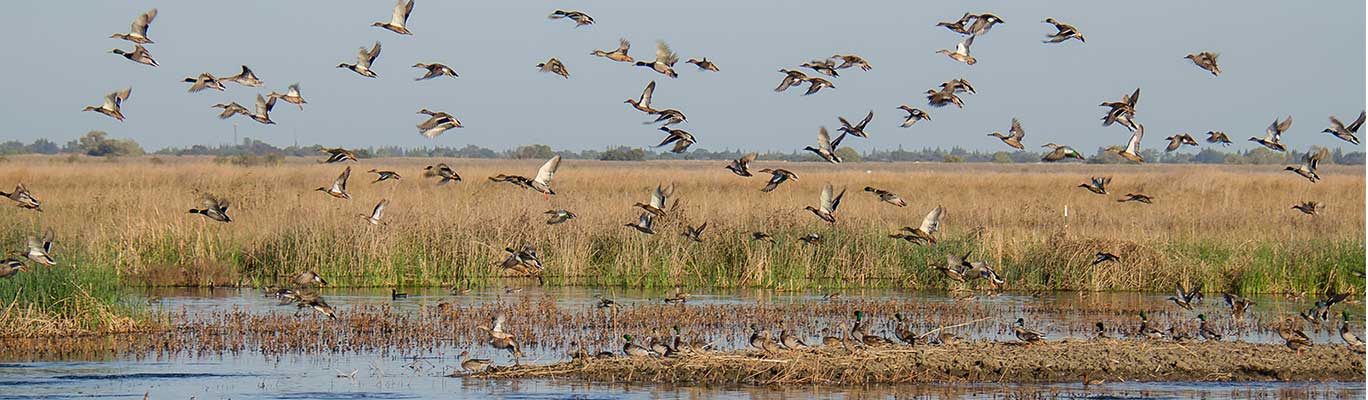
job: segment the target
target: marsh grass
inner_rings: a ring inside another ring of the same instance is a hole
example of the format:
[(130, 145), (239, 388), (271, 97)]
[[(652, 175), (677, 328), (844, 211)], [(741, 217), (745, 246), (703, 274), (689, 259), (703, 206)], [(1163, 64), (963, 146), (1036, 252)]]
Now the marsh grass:
[(29, 270), (0, 282), (0, 327), (8, 337), (31, 337), (60, 335), (101, 334), (127, 332), (137, 328), (143, 314), (133, 293), (122, 286), (120, 278), (111, 267), (83, 267), (29, 265)]
[[(276, 285), (295, 272), (314, 268), (336, 286), (490, 286), (517, 283), (497, 267), (505, 248), (536, 243), (546, 263), (548, 284), (667, 288), (676, 286), (799, 289), (853, 287), (955, 288), (927, 265), (943, 262), (946, 252), (973, 252), (972, 259), (991, 262), (1016, 290), (1169, 290), (1179, 282), (1246, 293), (1344, 291), (1362, 292), (1363, 282), (1349, 272), (1364, 270), (1364, 178), (1362, 168), (1328, 167), (1317, 185), (1267, 166), (1163, 166), (884, 164), (832, 165), (759, 161), (753, 167), (781, 166), (796, 171), (801, 178), (767, 194), (759, 192), (765, 177), (739, 178), (712, 162), (618, 163), (574, 160), (564, 162), (554, 184), (559, 194), (546, 201), (540, 194), (485, 180), (496, 173), (533, 174), (540, 160), (367, 159), (352, 165), (351, 200), (334, 199), (311, 189), (327, 185), (344, 166), (316, 164), (313, 159), (288, 159), (278, 166), (232, 166), (194, 157), (97, 161), (18, 156), (0, 174), (0, 185), (24, 182), (44, 203), (46, 213), (0, 207), (0, 223), (16, 228), (3, 236), (5, 247), (21, 246), (22, 236), (50, 226), (58, 232), (56, 254), (81, 260), (80, 272), (97, 265), (133, 284), (184, 286)], [(636, 219), (632, 203), (646, 200), (652, 187), (675, 182), (679, 210), (658, 222), (652, 237), (621, 226)], [(887, 238), (901, 226), (915, 225), (937, 204), (947, 207), (941, 243), (929, 248)], [(801, 208), (816, 203), (819, 187), (828, 182), (850, 189), (832, 226), (819, 221)], [(197, 189), (233, 200), (232, 224), (215, 223), (185, 211), (197, 205)], [(440, 187), (421, 176), (422, 166), (438, 162), (450, 163), (466, 180)], [(900, 193), (911, 205), (905, 209), (883, 204), (861, 190), (866, 184)], [(1113, 176), (1112, 195), (1099, 197), (1076, 187), (1090, 176)], [(384, 226), (368, 226), (359, 218), (382, 198), (391, 200)], [(1323, 201), (1328, 207), (1321, 217), (1305, 216), (1288, 208), (1301, 200)], [(580, 218), (555, 226), (544, 225), (543, 210), (572, 209)], [(689, 243), (679, 231), (709, 221), (704, 244)], [(402, 181), (371, 184), (371, 167), (402, 173)], [(1118, 203), (1116, 199), (1131, 191), (1156, 196), (1155, 204)], [(1088, 266), (1097, 251), (1118, 253), (1123, 262)], [(811, 232), (825, 236), (824, 244), (809, 247), (796, 239)], [(752, 230), (773, 234), (776, 244), (749, 241)]]

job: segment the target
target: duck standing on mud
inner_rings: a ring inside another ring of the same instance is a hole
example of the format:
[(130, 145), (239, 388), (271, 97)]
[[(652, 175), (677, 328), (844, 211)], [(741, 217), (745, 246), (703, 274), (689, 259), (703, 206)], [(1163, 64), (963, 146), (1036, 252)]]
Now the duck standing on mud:
[(1018, 320), (1014, 323), (1013, 330), (1017, 338), (1024, 343), (1028, 347), (1034, 344), (1039, 343), (1047, 339), (1047, 337), (1040, 331), (1027, 328), (1024, 325), (1024, 318), (1018, 318)]

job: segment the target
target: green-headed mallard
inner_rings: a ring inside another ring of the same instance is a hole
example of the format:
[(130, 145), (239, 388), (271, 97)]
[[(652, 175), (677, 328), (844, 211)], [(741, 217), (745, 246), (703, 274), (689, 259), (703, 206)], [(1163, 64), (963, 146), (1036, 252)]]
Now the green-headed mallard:
[(377, 174), (377, 178), (371, 183), (377, 183), (383, 181), (389, 180), (393, 180), (397, 181), (403, 178), (398, 173), (393, 171), (372, 169), (367, 172)]
[(455, 172), (453, 168), (444, 163), (437, 163), (439, 164), (426, 166), (424, 174), (425, 177), (439, 177), (438, 186), (451, 182), (460, 182), (462, 179), (459, 174)]
[(1182, 134), (1174, 135), (1164, 138), (1170, 142), (1165, 149), (1166, 152), (1171, 152), (1176, 150), (1185, 145), (1197, 146), (1198, 144), (1196, 140), (1189, 134)]
[(776, 169), (765, 168), (758, 172), (771, 174), (771, 177), (765, 186), (760, 190), (763, 192), (770, 192), (777, 188), (781, 184), (789, 180), (798, 180), (798, 175), (786, 169), (774, 168)]
[(846, 191), (844, 188), (840, 193), (833, 196), (833, 187), (829, 182), (823, 188), (820, 194), (820, 207), (806, 206), (804, 209), (810, 211), (824, 221), (833, 224), (836, 222), (835, 214)]
[(859, 124), (852, 124), (843, 117), (838, 116), (838, 120), (842, 126), (837, 131), (864, 138), (868, 138), (867, 133), (864, 131), (869, 123), (871, 122), (874, 114), (872, 110), (870, 110), (864, 119)]
[(1088, 183), (1081, 184), (1077, 186), (1096, 194), (1103, 195), (1108, 194), (1106, 187), (1111, 181), (1111, 177), (1091, 177)]
[(633, 108), (648, 114), (657, 114), (660, 112), (650, 107), (652, 95), (656, 85), (655, 81), (650, 81), (644, 89), (639, 99), (628, 99), (623, 102), (633, 106)]
[(689, 147), (696, 142), (695, 137), (688, 132), (680, 129), (672, 129), (666, 126), (658, 127), (658, 129), (667, 133), (669, 135), (654, 147), (662, 147), (672, 143), (674, 144), (670, 151), (677, 154), (686, 152)]
[(970, 55), (970, 47), (973, 43), (976, 36), (971, 35), (958, 43), (954, 51), (943, 49), (937, 51), (936, 53), (945, 55), (954, 60), (970, 65), (973, 65), (978, 61)]
[(905, 105), (901, 105), (897, 108), (907, 112), (908, 114), (900, 125), (900, 127), (910, 127), (920, 120), (931, 120), (929, 114), (922, 110)]
[(1188, 291), (1183, 284), (1176, 287), (1175, 295), (1167, 298), (1167, 299), (1182, 308), (1188, 310), (1193, 310), (1194, 305), (1202, 300), (1203, 296), (1201, 292), (1202, 288), (1200, 284)]
[(776, 92), (781, 92), (791, 87), (795, 87), (799, 86), (810, 79), (806, 74), (798, 70), (780, 69), (779, 72), (785, 73), (785, 77), (781, 82), (774, 90)]
[(905, 321), (901, 313), (895, 313), (895, 328), (894, 332), (896, 338), (906, 344), (915, 346), (918, 337), (914, 332), (909, 329), (907, 321)]
[(403, 35), (411, 35), (410, 30), (406, 28), (406, 22), (410, 15), (414, 7), (414, 0), (398, 0), (393, 10), (392, 17), (389, 22), (375, 22), (370, 26), (378, 27)]
[(1219, 76), (1221, 71), (1217, 61), (1218, 57), (1217, 53), (1206, 51), (1203, 52), (1185, 55), (1184, 59), (1190, 60), (1193, 64), (1200, 68), (1209, 72), (1214, 76)]
[(19, 272), (27, 272), (26, 265), (21, 261), (14, 258), (7, 258), (3, 260), (0, 260), (0, 279), (7, 279), (13, 277)]
[(368, 223), (372, 225), (378, 225), (385, 224), (382, 220), (385, 209), (390, 202), (386, 199), (381, 199), (373, 209), (372, 213), (368, 215), (364, 214), (359, 214), (360, 217)]
[(832, 77), (839, 77), (835, 62), (829, 59), (819, 59), (800, 64), (800, 67), (812, 69), (815, 72)]
[(1224, 293), (1223, 296), (1226, 304), (1230, 309), (1232, 318), (1238, 321), (1242, 319), (1249, 307), (1256, 304), (1256, 303), (1244, 297), (1229, 293)]
[(1311, 347), (1313, 344), (1310, 338), (1299, 328), (1295, 328), (1291, 325), (1296, 322), (1291, 317), (1287, 317), (1279, 324), (1277, 329), (1280, 337), (1284, 340), (1287, 347), (1293, 350), (1299, 355), (1305, 347)]
[(1199, 314), (1198, 318), (1200, 322), (1198, 330), (1199, 336), (1208, 341), (1219, 341), (1222, 339), (1222, 335), (1212, 327), (1209, 324), (1205, 314)]
[(517, 186), (536, 191), (543, 194), (548, 197), (557, 193), (550, 187), (550, 183), (555, 174), (562, 159), (560, 155), (555, 155), (541, 166), (535, 176), (530, 179), (522, 176), (501, 174), (488, 178), (494, 182), (507, 182)]
[(1137, 330), (1137, 334), (1142, 337), (1153, 340), (1158, 340), (1162, 339), (1167, 335), (1162, 331), (1150, 325), (1146, 313), (1142, 311), (1139, 314), (1141, 322)]
[(334, 181), (330, 187), (320, 187), (314, 190), (323, 192), (331, 196), (342, 199), (350, 199), (350, 195), (347, 191), (347, 181), (350, 175), (351, 169), (349, 165)]
[(1110, 339), (1109, 335), (1107, 334), (1107, 330), (1103, 322), (1098, 321), (1095, 323), (1094, 338), (1096, 340), (1105, 340)]
[(288, 86), (286, 93), (283, 94), (272, 92), (267, 96), (282, 100), (288, 103), (295, 104), (302, 110), (302, 104), (308, 103), (302, 97), (298, 83), (295, 83)]
[(1319, 162), (1329, 155), (1327, 148), (1322, 148), (1318, 151), (1314, 152), (1309, 152), (1303, 155), (1301, 164), (1297, 166), (1286, 166), (1284, 169), (1295, 173), (1305, 178), (1312, 183), (1315, 183), (1321, 179), (1317, 172)]
[(624, 226), (632, 228), (642, 233), (653, 235), (655, 233), (653, 229), (654, 215), (650, 212), (644, 210), (635, 223), (624, 224)]
[(551, 225), (559, 224), (575, 218), (577, 217), (577, 215), (567, 210), (561, 209), (549, 210), (543, 213), (549, 215), (546, 224)]
[(105, 96), (104, 101), (100, 106), (87, 106), (82, 111), (92, 111), (100, 113), (116, 119), (116, 120), (123, 121), (125, 117), (121, 112), (121, 103), (127, 99), (131, 93), (131, 87), (122, 90), (110, 93)]
[(371, 65), (381, 52), (381, 43), (377, 40), (371, 49), (367, 50), (365, 47), (361, 47), (357, 56), (357, 62), (354, 64), (340, 63), (336, 66), (339, 68), (346, 68), (366, 77), (374, 78), (378, 75), (371, 69)]
[(594, 19), (589, 15), (581, 11), (573, 10), (566, 10), (556, 9), (547, 17), (550, 19), (568, 19), (573, 21), (576, 23), (575, 27), (590, 25), (594, 24)]
[(1017, 338), (1028, 346), (1038, 343), (1047, 339), (1047, 338), (1042, 332), (1035, 330), (1026, 328), (1024, 325), (1024, 318), (1018, 318), (1018, 320), (1014, 323), (1013, 330)]
[(343, 148), (321, 148), (317, 151), (325, 153), (329, 153), (329, 157), (319, 162), (320, 163), (335, 163), (347, 161), (358, 161), (356, 154)]
[(1207, 134), (1208, 136), (1205, 140), (1206, 142), (1214, 144), (1220, 144), (1224, 146), (1228, 146), (1232, 143), (1228, 136), (1224, 133), (1219, 131), (1208, 131)]
[(1114, 254), (1105, 252), (1097, 252), (1094, 259), (1090, 265), (1094, 266), (1101, 263), (1110, 261), (1115, 262), (1120, 262), (1120, 258)]
[(154, 43), (147, 35), (148, 28), (155, 18), (158, 12), (156, 8), (153, 8), (148, 11), (136, 17), (131, 26), (130, 33), (124, 34), (120, 33), (112, 34), (109, 38), (124, 39), (139, 44), (150, 44)]
[(701, 59), (695, 59), (691, 58), (685, 61), (686, 63), (696, 65), (700, 70), (718, 72), (719, 68), (711, 61), (705, 57)]
[(798, 337), (789, 333), (789, 330), (785, 329), (780, 331), (780, 339), (779, 344), (784, 348), (790, 350), (800, 350), (810, 347)]
[(426, 70), (424, 75), (414, 79), (416, 81), (425, 80), (443, 76), (447, 76), (455, 78), (460, 76), (450, 67), (440, 63), (415, 63), (412, 68), (418, 68)]
[(868, 186), (865, 186), (864, 191), (872, 193), (878, 197), (881, 202), (885, 202), (900, 207), (906, 207), (907, 205), (906, 201), (896, 194), (889, 191)]
[(725, 168), (729, 170), (738, 176), (747, 177), (753, 176), (749, 169), (749, 164), (757, 159), (758, 153), (752, 152), (746, 154), (739, 158), (730, 162)]
[(1308, 215), (1317, 216), (1319, 215), (1320, 211), (1324, 209), (1323, 203), (1312, 201), (1304, 201), (1290, 207)]
[(664, 41), (657, 41), (656, 48), (656, 56), (654, 60), (649, 62), (639, 60), (635, 61), (634, 65), (649, 68), (659, 73), (672, 78), (677, 78), (677, 74), (672, 67), (678, 62), (678, 57)]
[(1134, 132), (1124, 148), (1117, 146), (1111, 146), (1105, 149), (1105, 151), (1114, 153), (1127, 160), (1143, 164), (1144, 160), (1140, 153), (1140, 148), (1141, 142), (1144, 132), (1144, 126), (1141, 124), (1136, 124), (1137, 128)]
[[(937, 241), (935, 235), (940, 229), (941, 220), (944, 213), (944, 207), (938, 206), (926, 215), (920, 225), (916, 227), (903, 227), (900, 232), (889, 236), (897, 239), (914, 240), (921, 240), (934, 245)], [(907, 237), (912, 236), (912, 238)]]
[(816, 93), (823, 88), (835, 88), (833, 83), (825, 79), (818, 77), (812, 77), (807, 80), (809, 86), (803, 95), (811, 95)]
[(705, 222), (696, 228), (692, 226), (686, 226), (685, 230), (680, 234), (683, 236), (694, 242), (703, 243), (701, 236), (706, 229), (708, 224)]
[(843, 161), (836, 152), (841, 142), (846, 137), (846, 132), (839, 135), (835, 140), (831, 140), (827, 130), (824, 126), (819, 128), (817, 147), (807, 146), (803, 150), (809, 151), (819, 156), (824, 160), (833, 164), (838, 164)]
[(469, 351), (463, 350), (460, 354), (460, 365), (462, 369), (471, 373), (477, 373), (482, 372), (492, 365), (492, 361), (488, 359), (470, 358)]
[(1072, 39), (1076, 39), (1082, 42), (1086, 42), (1085, 38), (1076, 27), (1059, 21), (1053, 18), (1047, 18), (1042, 22), (1051, 24), (1057, 29), (1056, 33), (1048, 35), (1044, 43), (1060, 43)]
[(614, 51), (594, 50), (589, 54), (595, 56), (607, 58), (614, 61), (632, 63), (636, 60), (628, 54), (631, 46), (630, 42), (624, 38), (619, 38), (619, 45)]
[(868, 71), (872, 69), (872, 67), (868, 61), (860, 56), (853, 54), (841, 55), (843, 54), (835, 54), (830, 58), (836, 60), (840, 60), (842, 63), (834, 68), (839, 69), (844, 69), (852, 67), (859, 67), (861, 70)]
[(220, 80), (209, 73), (202, 73), (194, 77), (188, 77), (183, 79), (184, 82), (193, 84), (188, 88), (188, 92), (199, 92), (207, 88), (215, 89), (223, 92), (226, 88), (220, 81)]
[(228, 200), (220, 198), (208, 193), (203, 193), (200, 199), (203, 209), (190, 209), (188, 213), (195, 214), (200, 214), (212, 220), (227, 223), (232, 222), (232, 219), (228, 216), (227, 211), (231, 204)]
[(244, 86), (253, 87), (259, 87), (263, 85), (263, 83), (247, 65), (240, 65), (241, 68), (239, 73), (235, 75), (218, 78), (218, 81), (223, 82), (233, 82)]
[(135, 49), (132, 51), (127, 51), (117, 48), (109, 50), (111, 53), (120, 55), (127, 59), (138, 63), (155, 67), (159, 66), (155, 59), (153, 59), (147, 49), (139, 44), (135, 44)]
[(1340, 139), (1356, 145), (1360, 144), (1359, 138), (1355, 135), (1365, 122), (1365, 112), (1361, 111), (1360, 115), (1353, 122), (1346, 126), (1334, 116), (1329, 117), (1331, 126), (1322, 131), (1328, 133)]
[(1267, 128), (1264, 137), (1250, 137), (1249, 140), (1257, 143), (1275, 151), (1283, 152), (1287, 149), (1280, 141), (1281, 135), (1289, 129), (1292, 123), (1292, 119), (1290, 115), (1285, 119), (1280, 121), (1277, 119)]
[(7, 198), (15, 202), (18, 207), (27, 209), (31, 209), (39, 212), (43, 211), (41, 207), (41, 202), (28, 191), (23, 183), (19, 183), (13, 191), (8, 193), (0, 191), (0, 197)]
[(1339, 332), (1341, 338), (1351, 350), (1361, 354), (1365, 353), (1365, 345), (1362, 339), (1349, 328), (1349, 310), (1342, 310), (1342, 323)]
[(997, 138), (1007, 145), (1017, 149), (1024, 149), (1024, 145), (1020, 142), (1026, 136), (1017, 118), (1013, 118), (1009, 131), (1010, 135), (1004, 135), (997, 131), (995, 131), (987, 135), (992, 136)]

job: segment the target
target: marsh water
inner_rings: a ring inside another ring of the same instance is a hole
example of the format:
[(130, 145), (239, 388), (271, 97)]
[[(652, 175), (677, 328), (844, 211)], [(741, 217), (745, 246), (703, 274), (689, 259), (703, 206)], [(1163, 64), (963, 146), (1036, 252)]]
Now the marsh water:
[[(1081, 383), (1037, 384), (976, 384), (851, 387), (797, 386), (772, 387), (660, 384), (600, 384), (568, 379), (533, 379), (499, 380), (447, 377), (458, 369), (460, 351), (468, 349), (477, 357), (491, 358), (501, 365), (513, 362), (505, 353), (484, 346), (452, 345), (421, 351), (324, 352), (305, 354), (266, 354), (250, 351), (224, 353), (210, 356), (177, 354), (123, 355), (99, 359), (33, 360), (17, 356), (0, 364), (0, 399), (128, 398), (175, 399), (271, 399), (546, 398), (717, 398), (758, 399), (808, 397), (879, 398), (920, 396), (976, 398), (1015, 397), (1204, 398), (1363, 398), (1364, 382), (1265, 382), (1229, 383), (1123, 382), (1082, 387)], [(888, 300), (971, 304), (989, 311), (996, 321), (964, 327), (960, 334), (974, 340), (1011, 340), (1001, 327), (1020, 315), (1056, 338), (1086, 338), (1088, 333), (1076, 327), (1091, 325), (1067, 310), (1125, 305), (1156, 310), (1177, 310), (1165, 295), (1124, 293), (1093, 294), (1061, 293), (996, 295), (966, 302), (941, 293), (914, 293), (883, 290), (847, 291), (833, 301)], [(411, 312), (440, 303), (472, 305), (508, 301), (520, 297), (550, 297), (559, 308), (593, 307), (598, 293), (624, 304), (658, 302), (669, 293), (643, 291), (529, 287), (514, 291), (494, 289), (454, 295), (444, 290), (409, 290), (407, 298), (393, 299), (389, 290), (325, 290), (325, 295), (340, 314), (357, 305), (387, 305), (397, 312)], [(156, 289), (146, 292), (153, 309), (190, 315), (228, 310), (294, 315), (294, 308), (281, 306), (278, 300), (249, 289)], [(693, 294), (688, 305), (826, 302), (820, 293), (775, 293), (767, 291), (719, 291)], [(1296, 301), (1278, 297), (1260, 297), (1247, 319), (1275, 318), (1306, 308), (1314, 299)], [(549, 363), (566, 359), (564, 348), (530, 347), (521, 363)], [(1232, 329), (1234, 339), (1252, 342), (1277, 342), (1276, 333), (1258, 329)], [(1318, 343), (1340, 343), (1328, 327), (1306, 331)], [(1208, 298), (1198, 310), (1226, 316), (1221, 300)], [(744, 326), (739, 328), (721, 347), (738, 348), (744, 339)], [(1358, 326), (1362, 326), (1363, 304), (1349, 304)], [(1169, 313), (1160, 311), (1154, 319), (1166, 327)], [(297, 318), (317, 318), (308, 312)], [(1176, 311), (1174, 319), (1188, 319)]]

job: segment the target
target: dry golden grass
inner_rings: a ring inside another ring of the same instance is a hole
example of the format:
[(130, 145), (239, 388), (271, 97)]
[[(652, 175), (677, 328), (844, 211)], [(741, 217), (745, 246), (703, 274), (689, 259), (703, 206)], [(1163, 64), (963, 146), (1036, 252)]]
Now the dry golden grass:
[[(1362, 282), (1346, 272), (1364, 270), (1364, 176), (1362, 167), (1327, 167), (1316, 185), (1274, 166), (858, 164), (778, 163), (759, 160), (752, 169), (777, 166), (792, 169), (802, 177), (768, 194), (758, 191), (767, 177), (737, 178), (716, 161), (627, 163), (565, 160), (553, 184), (559, 194), (546, 201), (541, 194), (485, 179), (497, 173), (532, 175), (543, 160), (366, 159), (352, 165), (351, 200), (337, 200), (312, 189), (328, 185), (345, 166), (294, 158), (276, 167), (240, 167), (216, 164), (205, 158), (144, 158), (119, 160), (13, 157), (0, 170), (0, 187), (22, 182), (44, 202), (45, 213), (0, 207), (0, 223), (17, 228), (2, 237), (5, 248), (21, 246), (23, 233), (50, 226), (57, 231), (57, 256), (116, 268), (120, 274), (149, 284), (222, 285), (275, 283), (286, 274), (313, 267), (339, 285), (456, 285), (488, 283), (504, 273), (495, 266), (507, 245), (538, 244), (552, 283), (645, 286), (699, 285), (798, 288), (824, 285), (946, 287), (945, 281), (925, 268), (949, 251), (967, 251), (996, 265), (1016, 289), (1164, 290), (1180, 280), (1245, 291), (1362, 290)], [(647, 236), (626, 227), (657, 184), (676, 183), (680, 211), (657, 224), (657, 235)], [(947, 207), (942, 244), (928, 249), (885, 237), (903, 225), (916, 225), (936, 204)], [(820, 187), (827, 182), (850, 189), (832, 227), (801, 208), (816, 204)], [(231, 199), (233, 223), (221, 225), (185, 211), (198, 205), (196, 189)], [(440, 187), (421, 175), (424, 164), (450, 163), (465, 181)], [(911, 204), (904, 209), (885, 204), (860, 189), (867, 185), (898, 192)], [(1110, 196), (1094, 195), (1076, 186), (1091, 176), (1113, 176)], [(382, 197), (391, 201), (384, 226), (372, 227), (361, 220)], [(557, 226), (544, 225), (543, 211), (560, 208), (576, 211), (580, 218)], [(685, 224), (710, 223), (703, 245), (692, 244), (678, 234)], [(1323, 202), (1328, 207), (1321, 217), (1309, 217), (1289, 208), (1302, 199)], [(371, 168), (399, 171), (404, 180), (372, 184)], [(1088, 268), (1095, 251), (1116, 252), (1124, 261)], [(1155, 204), (1119, 203), (1115, 200), (1129, 191), (1156, 196)], [(795, 238), (813, 231), (828, 238), (816, 249), (799, 244)], [(776, 235), (777, 245), (748, 241), (749, 233), (759, 229)]]

